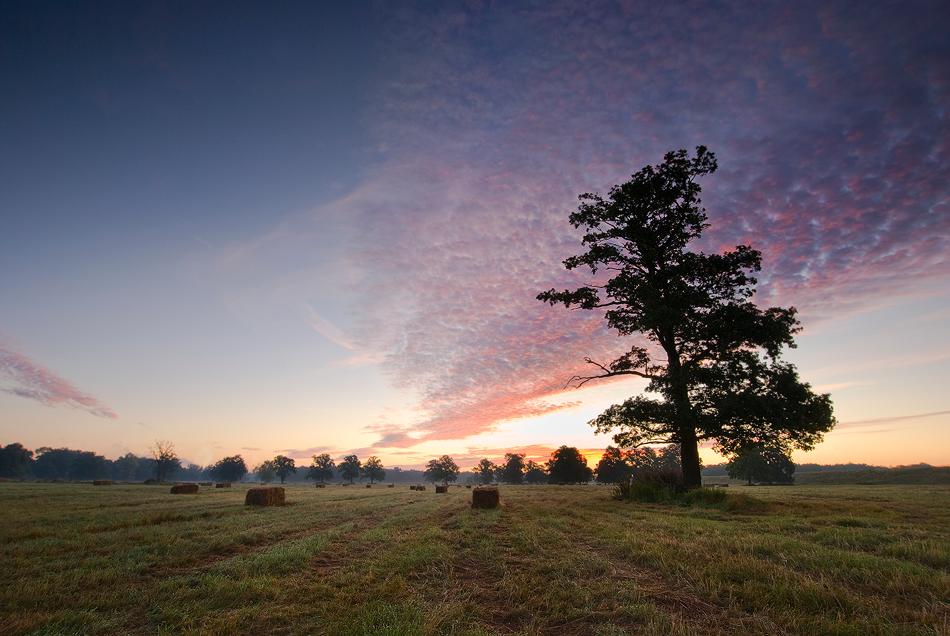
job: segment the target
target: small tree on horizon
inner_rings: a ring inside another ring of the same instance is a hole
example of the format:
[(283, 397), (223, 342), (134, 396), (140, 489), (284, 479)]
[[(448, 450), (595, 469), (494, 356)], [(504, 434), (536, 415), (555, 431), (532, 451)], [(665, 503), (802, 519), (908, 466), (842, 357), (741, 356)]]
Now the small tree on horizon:
[(329, 479), (333, 479), (333, 469), (335, 464), (329, 454), (323, 453), (322, 455), (312, 455), (312, 463), (304, 479), (312, 479), (316, 482), (324, 483)]
[(215, 481), (232, 482), (239, 482), (248, 471), (245, 461), (241, 455), (236, 455), (221, 459), (209, 469), (209, 475), (211, 479)]
[(260, 463), (254, 470), (254, 472), (257, 476), (258, 480), (264, 483), (270, 483), (276, 476), (276, 471), (272, 460), (267, 460)]
[(165, 481), (166, 478), (171, 476), (177, 469), (181, 468), (181, 464), (180, 460), (175, 452), (173, 443), (165, 440), (155, 440), (154, 445), (149, 447), (150, 454), (154, 462), (154, 470), (156, 478), (159, 482)]
[(363, 478), (368, 478), (372, 484), (376, 481), (381, 481), (385, 479), (386, 472), (380, 459), (376, 456), (372, 456), (363, 463), (360, 469), (360, 472)]
[(750, 486), (755, 482), (773, 484), (793, 484), (794, 480), (795, 465), (787, 452), (780, 448), (772, 447), (756, 447), (747, 448), (733, 456), (727, 464), (726, 469), (728, 476), (733, 479), (745, 479)]
[(549, 483), (556, 483), (562, 482), (569, 483), (587, 483), (594, 477), (592, 471), (588, 466), (586, 457), (576, 448), (563, 445), (551, 454), (551, 458), (548, 463)]
[(339, 474), (342, 479), (349, 479), (351, 485), (355, 479), (360, 477), (360, 473), (361, 463), (357, 456), (354, 454), (345, 456), (338, 466), (338, 470)]
[(483, 458), (478, 464), (471, 469), (471, 472), (475, 473), (480, 483), (485, 484), (493, 483), (497, 468), (495, 464), (486, 458)]
[(523, 453), (519, 454), (513, 453), (505, 453), (505, 463), (502, 468), (502, 478), (505, 483), (519, 485), (523, 483), (525, 467), (524, 460), (526, 455)]
[(533, 484), (540, 484), (547, 483), (548, 479), (548, 476), (543, 466), (534, 461), (529, 460), (525, 465), (524, 479), (526, 483)]
[(423, 474), (425, 480), (434, 483), (441, 481), (446, 485), (457, 480), (460, 469), (454, 461), (451, 456), (444, 455), (439, 458), (430, 460)]
[(295, 460), (286, 456), (278, 455), (271, 462), (274, 472), (279, 477), (281, 484), (285, 483), (286, 478), (291, 474), (296, 474)]

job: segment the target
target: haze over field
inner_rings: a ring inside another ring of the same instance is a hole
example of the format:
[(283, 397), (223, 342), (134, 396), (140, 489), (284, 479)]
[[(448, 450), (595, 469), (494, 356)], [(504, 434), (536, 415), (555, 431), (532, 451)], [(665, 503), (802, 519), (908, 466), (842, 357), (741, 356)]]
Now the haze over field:
[(818, 390), (832, 393), (839, 425), (817, 449), (797, 461), (950, 464), (950, 329), (950, 7), (944, 2), (688, 3), (550, 2), (334, 3), (2, 4), (0, 16), (0, 444), (84, 448), (115, 458), (129, 451), (143, 456), (154, 439), (173, 440), (180, 457), (203, 465), (240, 452), (253, 465), (280, 452), (307, 463), (313, 453), (378, 455), (386, 466), (418, 467), (447, 452), (463, 467), (512, 451), (545, 460), (562, 443), (590, 450), (591, 466), (610, 439), (594, 436), (586, 421), (644, 386), (635, 379), (564, 389), (587, 355), (604, 360), (629, 346), (606, 331), (600, 316), (541, 304), (538, 291), (580, 283), (560, 262), (580, 250), (579, 235), (566, 223), (580, 192), (605, 191), (671, 150), (704, 144), (717, 154), (720, 170), (700, 182), (711, 226), (698, 249), (716, 252), (745, 242), (764, 253), (757, 302), (799, 308), (804, 331), (787, 357)]

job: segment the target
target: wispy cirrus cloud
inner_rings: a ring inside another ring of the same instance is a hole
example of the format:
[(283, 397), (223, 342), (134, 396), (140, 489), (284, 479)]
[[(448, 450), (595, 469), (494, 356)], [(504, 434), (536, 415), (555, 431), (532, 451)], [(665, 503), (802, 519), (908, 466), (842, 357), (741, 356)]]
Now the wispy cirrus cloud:
[(0, 375), (13, 383), (12, 387), (4, 387), (0, 388), (4, 392), (37, 401), (46, 406), (54, 407), (63, 406), (83, 410), (95, 416), (116, 419), (117, 415), (93, 396), (79, 389), (70, 381), (60, 376), (54, 371), (33, 360), (14, 348), (8, 340), (0, 339)]

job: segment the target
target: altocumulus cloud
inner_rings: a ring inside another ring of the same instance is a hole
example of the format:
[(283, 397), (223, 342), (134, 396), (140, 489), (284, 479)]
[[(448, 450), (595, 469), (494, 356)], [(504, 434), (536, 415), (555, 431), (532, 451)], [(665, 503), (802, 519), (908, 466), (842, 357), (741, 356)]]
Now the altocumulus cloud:
[(0, 339), (0, 375), (15, 383), (11, 388), (2, 387), (0, 390), (18, 396), (35, 400), (47, 406), (55, 407), (61, 405), (86, 411), (93, 415), (115, 419), (117, 415), (97, 399), (76, 387), (73, 383), (14, 349), (8, 342)]
[(604, 191), (669, 150), (705, 144), (718, 154), (721, 170), (702, 183), (712, 226), (699, 249), (722, 250), (747, 242), (765, 254), (758, 302), (799, 306), (805, 321), (855, 310), (880, 296), (926, 287), (948, 275), (950, 128), (946, 114), (950, 101), (950, 7), (940, 2), (879, 3), (872, 7), (822, 2), (778, 4), (597, 3), (593, 6), (548, 1), (507, 6), (452, 2), (424, 15), (404, 7), (387, 18), (389, 62), (374, 97), (370, 120), (386, 158), (358, 197), (355, 253), (364, 269), (361, 328), (352, 335), (357, 343), (386, 352), (384, 365), (395, 384), (418, 393), (419, 418), (403, 425), (379, 423), (379, 447), (407, 447), (426, 440), (466, 438), (496, 429), (502, 422), (559, 409), (548, 401), (578, 369), (581, 356), (607, 357), (624, 345), (606, 334), (596, 316), (543, 307), (533, 297), (542, 289), (577, 283), (559, 264), (581, 246), (565, 220), (581, 191)]

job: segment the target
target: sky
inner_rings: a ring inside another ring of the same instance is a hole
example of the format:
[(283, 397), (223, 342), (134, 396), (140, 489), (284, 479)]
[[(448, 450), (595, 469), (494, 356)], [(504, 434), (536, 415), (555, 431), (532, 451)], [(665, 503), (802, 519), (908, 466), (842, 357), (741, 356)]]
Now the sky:
[[(748, 243), (764, 255), (755, 302), (799, 309), (798, 347), (784, 355), (817, 391), (831, 393), (839, 424), (814, 451), (794, 454), (797, 462), (948, 465), (950, 456), (950, 5), (942, 0), (897, 2), (488, 1), (444, 2), (8, 2), (0, 3), (0, 442), (91, 450), (113, 459), (168, 439), (185, 461), (205, 465), (238, 453), (252, 465), (281, 453), (307, 465), (312, 454), (379, 456), (386, 466), (416, 467), (447, 453), (463, 468), (516, 451), (541, 461), (560, 445), (578, 446), (594, 463), (610, 437), (595, 436), (587, 421), (645, 387), (637, 378), (567, 387), (588, 356), (605, 361), (631, 345), (606, 329), (601, 315), (541, 304), (536, 293), (586, 281), (560, 264), (583, 247), (567, 220), (582, 192), (605, 192), (669, 151), (705, 145), (717, 155), (719, 170), (699, 181), (711, 226), (694, 248), (712, 253)], [(706, 464), (723, 460), (704, 447)]]

